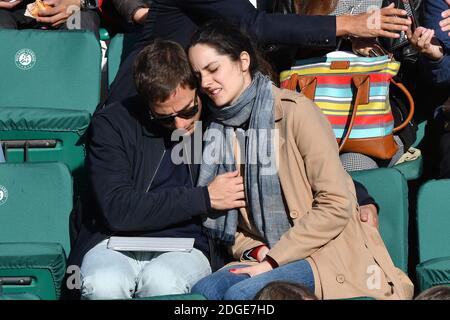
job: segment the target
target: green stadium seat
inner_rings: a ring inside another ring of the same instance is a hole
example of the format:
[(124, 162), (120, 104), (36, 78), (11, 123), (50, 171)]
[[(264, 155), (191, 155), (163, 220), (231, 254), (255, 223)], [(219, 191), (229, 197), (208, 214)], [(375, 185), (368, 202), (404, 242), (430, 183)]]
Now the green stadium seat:
[(83, 136), (89, 124), (90, 118), (100, 101), (101, 53), (100, 44), (93, 33), (82, 31), (0, 30), (0, 42), (2, 46), (0, 54), (0, 135), (7, 162), (40, 161), (62, 161), (74, 172), (82, 167), (85, 155), (84, 151)]
[(107, 52), (108, 60), (108, 88), (112, 84), (118, 71), (121, 64), (132, 50), (134, 44), (140, 35), (138, 34), (116, 34), (111, 40), (108, 47), (108, 54)]
[(25, 294), (0, 294), (0, 300), (39, 300), (41, 299), (37, 296), (33, 294), (23, 293)]
[(413, 180), (415, 180), (421, 177), (423, 172), (423, 157), (421, 156), (417, 158), (417, 159), (401, 163), (394, 166), (392, 167), (394, 168), (403, 174), (403, 175), (408, 181)]
[(450, 199), (449, 195), (450, 191), (450, 179), (445, 180), (432, 180), (427, 182), (421, 186), (418, 196), (417, 215), (418, 235), (419, 263), (416, 268), (419, 287), (421, 291), (436, 285), (450, 285)]
[(0, 163), (0, 280), (5, 294), (15, 294), (24, 293), (33, 294), (42, 299), (59, 299), (61, 282), (65, 274), (66, 264), (66, 256), (70, 253), (69, 219), (73, 201), (72, 180), (69, 170), (65, 164), (55, 162), (51, 163)]
[[(409, 181), (418, 179), (422, 176), (424, 169), (424, 162), (422, 154), (420, 157), (414, 160), (410, 161), (406, 161), (400, 164), (394, 166), (394, 168), (400, 171), (405, 177)], [(413, 144), (412, 147), (420, 149), (422, 148), (425, 141), (425, 136), (427, 121), (418, 115), (416, 120), (417, 124), (416, 140)]]
[(381, 235), (395, 265), (406, 273), (408, 270), (408, 191), (407, 182), (404, 176), (397, 170), (390, 168), (380, 168), (376, 169), (351, 172), (351, 176), (366, 187), (369, 193), (375, 200), (378, 204), (380, 208), (379, 213), (379, 226)]

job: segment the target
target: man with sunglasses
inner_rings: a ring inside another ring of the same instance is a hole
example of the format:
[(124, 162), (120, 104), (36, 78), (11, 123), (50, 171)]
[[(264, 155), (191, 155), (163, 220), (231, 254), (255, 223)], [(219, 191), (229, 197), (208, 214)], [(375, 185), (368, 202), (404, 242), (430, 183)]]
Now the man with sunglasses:
[[(201, 103), (196, 90), (197, 83), (182, 47), (173, 42), (155, 41), (141, 52), (134, 65), (135, 82), (140, 94), (119, 103), (115, 103), (97, 112), (92, 119), (87, 150), (87, 167), (90, 178), (92, 199), (88, 202), (86, 215), (69, 260), (69, 265), (78, 265), (81, 269), (81, 298), (86, 299), (125, 299), (160, 295), (189, 293), (192, 286), (203, 277), (209, 275), (216, 262), (209, 257), (217, 257), (215, 249), (201, 230), (202, 217), (220, 210), (242, 207), (244, 203), (243, 180), (235, 172), (219, 176), (207, 187), (196, 187), (198, 165), (187, 165), (195, 161), (187, 161), (177, 165), (172, 158), (172, 149), (180, 145), (170, 139), (174, 129), (184, 129), (188, 135), (194, 131), (195, 122), (200, 119)], [(180, 252), (119, 252), (107, 248), (108, 239), (111, 235), (134, 237), (195, 238), (194, 247), (190, 253)], [(183, 157), (193, 158), (194, 153), (183, 149)]]

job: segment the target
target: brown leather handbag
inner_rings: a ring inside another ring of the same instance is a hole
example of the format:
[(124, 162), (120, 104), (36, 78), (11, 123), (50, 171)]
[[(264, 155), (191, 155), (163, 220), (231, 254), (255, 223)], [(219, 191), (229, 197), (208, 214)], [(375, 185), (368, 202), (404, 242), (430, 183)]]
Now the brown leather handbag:
[[(398, 150), (393, 134), (401, 130), (408, 125), (414, 115), (414, 101), (408, 90), (400, 83), (393, 79), (401, 65), (387, 56), (380, 57), (363, 57), (335, 58), (325, 57), (309, 59), (305, 61), (297, 61), (296, 65), (289, 70), (282, 72), (280, 79), (281, 87), (299, 91), (316, 103), (327, 117), (331, 124), (341, 152), (352, 152), (361, 153), (379, 159), (391, 159)], [(394, 120), (389, 100), (389, 87), (391, 83), (399, 88), (405, 95), (408, 101), (410, 109), (407, 117), (400, 125), (394, 128)]]

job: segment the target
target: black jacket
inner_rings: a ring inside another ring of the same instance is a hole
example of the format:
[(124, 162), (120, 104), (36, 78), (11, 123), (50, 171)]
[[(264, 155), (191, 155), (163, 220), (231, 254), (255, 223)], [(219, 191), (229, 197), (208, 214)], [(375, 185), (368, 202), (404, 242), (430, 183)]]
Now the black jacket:
[(138, 9), (141, 8), (147, 8), (150, 6), (149, 3), (151, 1), (139, 0), (112, 0), (112, 3), (114, 7), (123, 19), (128, 23), (134, 23), (133, 20), (133, 16)]
[(268, 44), (285, 44), (306, 47), (317, 47), (334, 48), (336, 44), (336, 18), (332, 16), (307, 16), (275, 14), (269, 14), (263, 11), (256, 10), (248, 0), (156, 0), (152, 2), (150, 12), (140, 38), (128, 58), (124, 60), (114, 81), (107, 102), (121, 101), (125, 98), (136, 94), (132, 73), (132, 64), (139, 51), (152, 40), (156, 38), (175, 41), (184, 46), (188, 45), (192, 35), (200, 25), (214, 18), (220, 18), (236, 23), (261, 45)]

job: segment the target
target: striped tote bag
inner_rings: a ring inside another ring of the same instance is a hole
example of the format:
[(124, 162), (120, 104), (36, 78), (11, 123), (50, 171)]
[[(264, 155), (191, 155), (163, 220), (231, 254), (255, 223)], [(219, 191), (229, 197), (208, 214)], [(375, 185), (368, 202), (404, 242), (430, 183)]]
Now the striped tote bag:
[[(405, 127), (413, 117), (414, 103), (409, 93), (403, 85), (393, 80), (399, 69), (400, 63), (393, 60), (387, 56), (371, 57), (362, 57), (342, 54), (338, 56), (331, 55), (324, 57), (300, 60), (289, 70), (281, 72), (280, 79), (281, 87), (299, 91), (316, 103), (327, 117), (332, 127), (341, 152), (356, 152), (380, 159), (391, 159), (398, 149), (392, 134)], [(391, 83), (397, 85), (406, 95), (410, 105), (410, 111), (404, 122), (394, 129), (394, 120), (389, 100), (389, 87)]]

